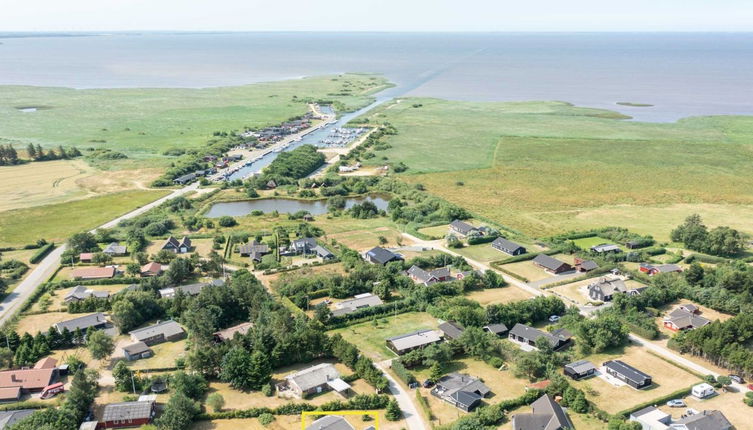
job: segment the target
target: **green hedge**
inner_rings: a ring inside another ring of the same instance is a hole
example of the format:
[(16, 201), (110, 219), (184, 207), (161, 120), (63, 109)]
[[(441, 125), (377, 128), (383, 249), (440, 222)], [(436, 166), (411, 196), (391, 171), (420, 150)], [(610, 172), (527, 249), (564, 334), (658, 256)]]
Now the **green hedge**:
[(430, 407), (429, 407), (427, 399), (423, 396), (419, 390), (416, 390), (416, 398), (417, 402), (430, 421), (435, 419)]
[(415, 376), (407, 370), (401, 362), (394, 360), (391, 365), (392, 369), (399, 378), (404, 382), (409, 385), (412, 383), (416, 382)]
[(36, 251), (30, 258), (30, 263), (35, 264), (39, 263), (47, 254), (53, 250), (55, 246), (54, 243), (47, 243)]

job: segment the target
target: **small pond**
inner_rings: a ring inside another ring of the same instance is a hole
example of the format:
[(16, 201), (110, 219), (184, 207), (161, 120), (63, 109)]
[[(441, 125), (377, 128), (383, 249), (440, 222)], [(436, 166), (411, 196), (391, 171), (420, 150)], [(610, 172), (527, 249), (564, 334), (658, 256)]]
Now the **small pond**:
[[(280, 213), (285, 213), (289, 214), (301, 211), (307, 211), (313, 215), (321, 215), (327, 213), (327, 200), (302, 200), (282, 198), (265, 198), (263, 199), (250, 200), (231, 202), (223, 202), (213, 204), (204, 216), (208, 218), (217, 218), (223, 216), (244, 216), (249, 214), (253, 211), (259, 210), (265, 213), (270, 213), (276, 210)], [(356, 204), (368, 201), (374, 203), (377, 208), (381, 210), (386, 210), (388, 206), (389, 200), (379, 196), (369, 196), (365, 197), (356, 197), (346, 198), (346, 208), (351, 208)]]

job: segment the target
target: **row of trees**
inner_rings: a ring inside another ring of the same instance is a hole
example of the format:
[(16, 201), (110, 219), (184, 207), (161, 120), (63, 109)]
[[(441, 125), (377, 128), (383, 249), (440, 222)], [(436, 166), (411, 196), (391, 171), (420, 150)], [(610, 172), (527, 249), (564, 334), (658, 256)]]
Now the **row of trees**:
[(75, 146), (67, 150), (62, 146), (57, 147), (57, 152), (53, 149), (49, 149), (46, 153), (40, 145), (34, 145), (30, 143), (27, 147), (27, 153), (30, 159), (34, 161), (47, 161), (80, 157), (82, 154)]

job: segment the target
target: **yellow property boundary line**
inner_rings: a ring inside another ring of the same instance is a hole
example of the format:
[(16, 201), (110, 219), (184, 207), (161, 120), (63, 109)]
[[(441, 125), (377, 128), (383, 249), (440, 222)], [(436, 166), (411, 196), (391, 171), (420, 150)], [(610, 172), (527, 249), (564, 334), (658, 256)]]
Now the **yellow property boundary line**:
[(301, 430), (305, 430), (307, 424), (305, 419), (309, 416), (315, 416), (334, 415), (338, 416), (371, 415), (374, 417), (374, 421), (373, 425), (375, 430), (379, 430), (379, 410), (353, 410), (351, 411), (301, 411)]

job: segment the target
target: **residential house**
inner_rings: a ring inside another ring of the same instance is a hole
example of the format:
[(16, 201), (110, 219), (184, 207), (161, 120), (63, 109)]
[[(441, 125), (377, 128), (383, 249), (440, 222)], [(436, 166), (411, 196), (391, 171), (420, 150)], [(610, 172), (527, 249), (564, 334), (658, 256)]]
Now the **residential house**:
[(499, 323), (495, 324), (490, 324), (486, 326), (483, 327), (483, 330), (493, 334), (499, 337), (501, 337), (505, 335), (508, 331), (508, 329), (505, 324)]
[(573, 270), (572, 266), (564, 262), (558, 260), (552, 257), (545, 254), (538, 254), (533, 260), (533, 264), (541, 268), (550, 273), (555, 274), (559, 274), (565, 272)]
[(290, 394), (301, 399), (312, 394), (317, 394), (326, 391), (333, 390), (341, 394), (347, 392), (351, 386), (342, 380), (339, 373), (331, 363), (322, 363), (300, 371), (285, 377), (285, 381), (277, 386), (278, 393), (285, 395)]
[(86, 332), (91, 326), (95, 329), (100, 329), (105, 328), (107, 324), (107, 320), (104, 314), (99, 312), (52, 324), (53, 326), (61, 335), (65, 329), (72, 333), (79, 328), (82, 332)]
[(660, 410), (654, 406), (650, 406), (634, 412), (629, 415), (629, 420), (638, 422), (642, 426), (642, 430), (668, 430), (673, 418), (667, 413)]
[(303, 238), (292, 240), (287, 250), (288, 254), (298, 255), (307, 254), (312, 254), (314, 249), (318, 244), (314, 238), (307, 237)]
[(590, 250), (593, 252), (600, 254), (613, 253), (617, 253), (622, 252), (621, 248), (617, 245), (613, 244), (602, 243), (591, 247)]
[(333, 316), (342, 316), (354, 312), (359, 309), (382, 305), (383, 301), (377, 296), (371, 293), (365, 293), (354, 296), (353, 299), (343, 301), (335, 304), (335, 310), (331, 311)]
[(450, 231), (458, 234), (462, 236), (477, 235), (481, 233), (478, 228), (472, 225), (462, 221), (456, 219), (449, 224)]
[[(692, 312), (688, 311), (689, 307), (684, 307), (682, 306), (675, 309), (666, 316), (664, 317), (663, 322), (664, 327), (675, 332), (686, 330), (690, 330), (702, 327), (711, 323), (711, 321)], [(693, 309), (697, 309), (694, 305), (690, 305)]]
[(679, 420), (674, 421), (671, 425), (671, 430), (731, 430), (733, 426), (720, 410), (705, 410), (697, 414), (687, 415)]
[(653, 276), (657, 274), (666, 273), (677, 273), (682, 272), (682, 268), (675, 264), (667, 264), (659, 265), (655, 266), (647, 263), (641, 263), (639, 267), (640, 271), (649, 275), (649, 276)]
[(559, 329), (552, 332), (547, 332), (519, 323), (517, 323), (509, 332), (509, 339), (532, 347), (536, 347), (536, 341), (540, 338), (546, 339), (550, 344), (553, 350), (560, 350), (570, 345), (572, 340), (572, 334), (564, 329)]
[(612, 301), (615, 293), (624, 293), (628, 291), (628, 289), (624, 281), (620, 279), (614, 279), (600, 278), (599, 280), (588, 285), (588, 294), (591, 299), (596, 301), (607, 302)]
[(700, 314), (701, 312), (700, 308), (697, 306), (691, 303), (686, 303), (678, 306), (678, 308), (689, 313), (696, 314)]
[(140, 341), (123, 347), (123, 352), (125, 360), (132, 361), (145, 358), (153, 357), (153, 352), (146, 343)]
[(167, 250), (173, 252), (177, 254), (189, 253), (192, 248), (192, 244), (189, 238), (184, 236), (180, 241), (171, 235), (165, 242), (160, 249), (163, 250)]
[(250, 322), (246, 322), (218, 331), (213, 334), (215, 341), (219, 343), (233, 339), (236, 333), (243, 335), (247, 334), (254, 326), (254, 324)]
[(172, 299), (179, 292), (187, 296), (193, 296), (197, 295), (206, 287), (215, 287), (224, 285), (224, 280), (220, 279), (215, 279), (210, 282), (204, 282), (185, 285), (182, 286), (170, 287), (158, 290), (161, 298), (167, 298)]
[(127, 254), (127, 247), (116, 242), (111, 242), (108, 246), (104, 248), (103, 253), (112, 256), (122, 256)]
[(143, 277), (152, 277), (159, 276), (164, 272), (162, 264), (154, 262), (151, 262), (144, 265), (140, 268), (140, 275)]
[(335, 256), (331, 251), (330, 251), (326, 248), (320, 245), (317, 245), (313, 250), (314, 253), (323, 260), (330, 260), (336, 257)]
[(64, 302), (66, 303), (77, 302), (85, 300), (89, 298), (94, 298), (105, 299), (109, 298), (109, 291), (98, 291), (87, 289), (87, 287), (79, 285), (71, 290), (71, 291), (64, 296)]
[[(7, 403), (20, 401), (22, 390), (20, 386), (16, 386), (14, 387), (0, 387), (0, 403)], [(3, 415), (0, 411), (0, 429), (2, 429), (2, 419)]]
[(387, 347), (399, 355), (402, 355), (408, 352), (441, 342), (442, 338), (438, 332), (434, 330), (425, 329), (386, 339)]
[(249, 257), (253, 261), (260, 262), (263, 256), (270, 253), (270, 249), (268, 245), (253, 240), (249, 243), (239, 246), (238, 250), (241, 257)]
[(123, 428), (132, 427), (140, 427), (150, 423), (154, 417), (155, 413), (155, 401), (134, 401), (132, 402), (124, 402), (105, 405), (98, 428), (103, 429)]
[(113, 266), (109, 266), (105, 267), (80, 267), (73, 270), (71, 274), (72, 279), (79, 280), (85, 280), (106, 279), (113, 278), (116, 273), (116, 268)]
[(79, 261), (82, 263), (91, 263), (93, 259), (94, 255), (94, 253), (86, 252), (88, 253), (80, 253), (79, 256)]
[(186, 337), (186, 333), (178, 323), (172, 320), (166, 320), (168, 321), (159, 322), (153, 325), (131, 331), (129, 334), (134, 342), (143, 342), (149, 346), (170, 341), (172, 342), (180, 340)]
[(580, 272), (588, 272), (597, 269), (599, 266), (595, 261), (591, 260), (585, 260), (576, 256), (574, 259), (575, 269)]
[(428, 271), (424, 270), (417, 266), (414, 265), (407, 270), (407, 274), (413, 281), (427, 286), (439, 282), (443, 282), (453, 280), (451, 274), (449, 267), (444, 267)]
[(717, 394), (714, 388), (710, 384), (706, 383), (702, 383), (696, 385), (691, 388), (691, 395), (699, 399), (703, 399)]
[(196, 174), (194, 173), (189, 173), (178, 177), (174, 179), (174, 183), (178, 185), (186, 185), (196, 180), (197, 178)]
[(58, 371), (56, 367), (57, 360), (43, 358), (37, 362), (33, 368), (13, 369), (4, 371), (0, 371), (0, 387), (7, 388), (2, 394), (6, 399), (26, 393), (40, 392), (46, 387), (55, 381), (58, 376)]
[(390, 262), (395, 261), (403, 260), (402, 256), (401, 256), (381, 247), (375, 247), (368, 251), (364, 255), (364, 260), (370, 263), (374, 264), (385, 265)]
[(497, 237), (491, 244), (493, 248), (509, 255), (514, 256), (521, 255), (526, 253), (526, 248), (514, 242), (508, 240), (501, 237)]
[(470, 412), (480, 403), (482, 398), (486, 397), (491, 391), (480, 379), (465, 374), (455, 373), (451, 373), (440, 378), (436, 383), (435, 387), (431, 390), (431, 394), (460, 409), (466, 412)]
[(10, 427), (19, 421), (25, 418), (38, 411), (38, 409), (21, 409), (19, 410), (12, 410), (4, 411), (0, 412), (0, 430), (3, 430)]
[(333, 415), (326, 415), (322, 417), (317, 419), (312, 423), (310, 425), (306, 426), (306, 430), (355, 430), (354, 427), (349, 424), (346, 419), (341, 416)]
[(596, 368), (594, 364), (587, 360), (581, 360), (568, 364), (564, 368), (564, 374), (570, 377), (574, 380), (578, 380), (592, 376), (596, 373)]
[(564, 430), (575, 429), (565, 411), (549, 394), (545, 394), (531, 404), (532, 409), (532, 413), (526, 413), (516, 414), (512, 416), (512, 430)]
[(614, 377), (632, 387), (638, 389), (646, 388), (652, 384), (652, 379), (650, 375), (646, 374), (635, 368), (619, 360), (611, 360), (604, 363), (603, 364), (604, 369), (607, 374)]
[(451, 321), (447, 321), (439, 325), (439, 329), (443, 332), (444, 338), (452, 340), (457, 339), (463, 334), (464, 328), (459, 324)]

